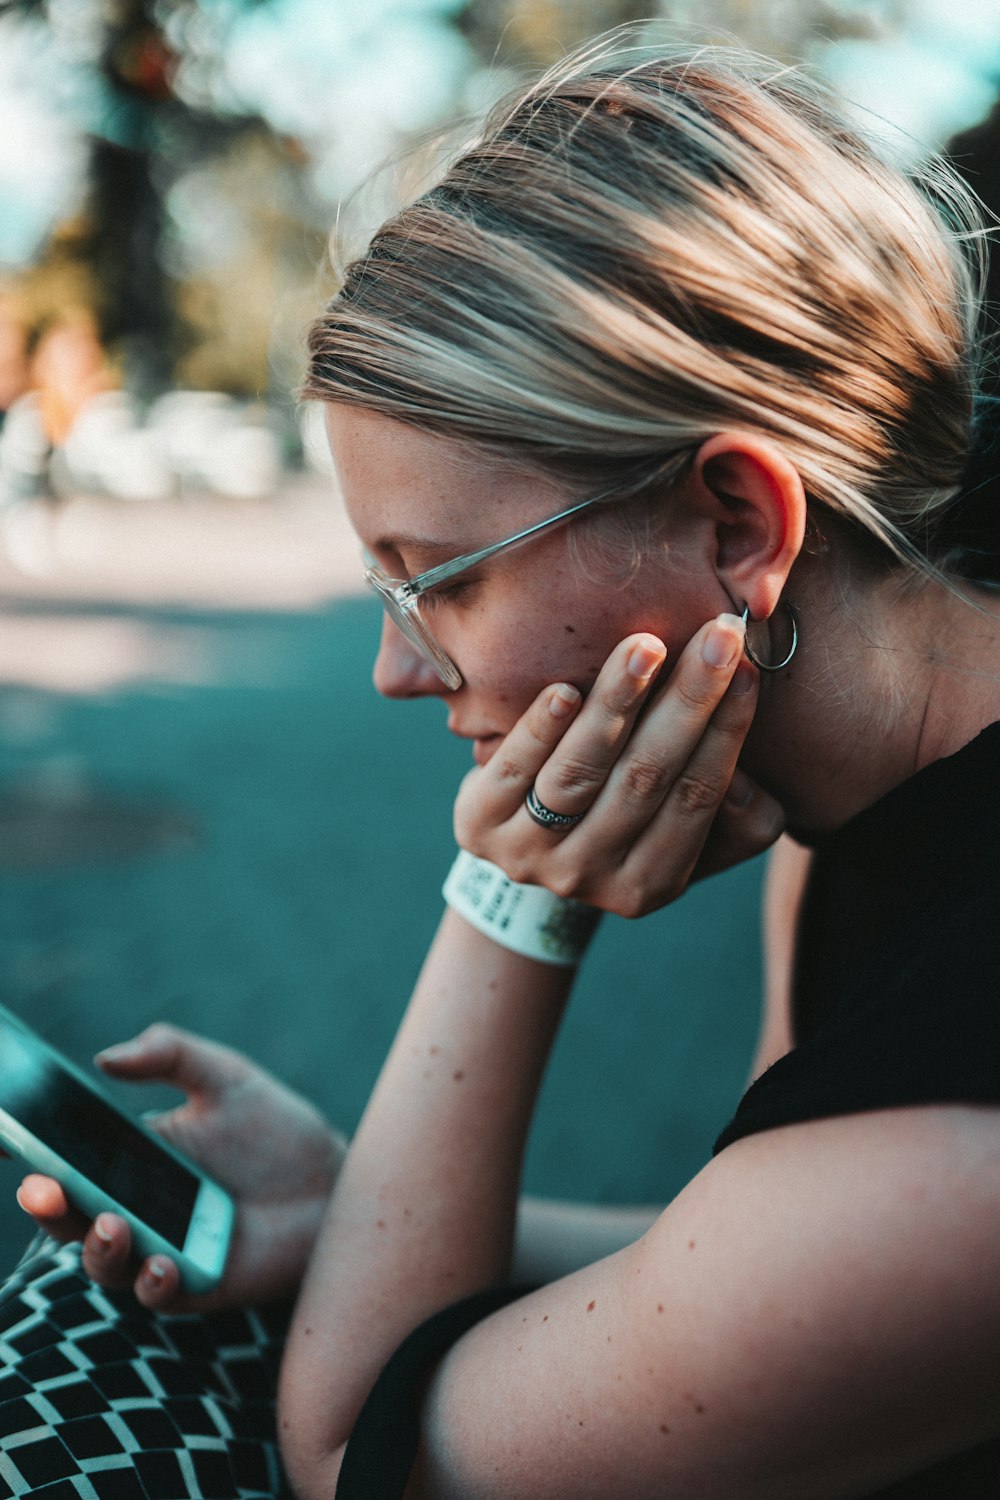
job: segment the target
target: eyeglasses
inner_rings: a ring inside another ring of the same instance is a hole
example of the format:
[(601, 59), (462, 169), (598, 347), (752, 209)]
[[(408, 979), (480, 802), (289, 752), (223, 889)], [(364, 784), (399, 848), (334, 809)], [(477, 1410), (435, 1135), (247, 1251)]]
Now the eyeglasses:
[(422, 595), (503, 551), (566, 522), (614, 493), (609, 490), (576, 503), (545, 519), (487, 547), (457, 557), (407, 580), (392, 579), (370, 559), (364, 575), (366, 583), (378, 594), (389, 617), (406, 638), (433, 667), (449, 689), (454, 690), (461, 686), (462, 678), (457, 668), (435, 637), (419, 611), (419, 601)]

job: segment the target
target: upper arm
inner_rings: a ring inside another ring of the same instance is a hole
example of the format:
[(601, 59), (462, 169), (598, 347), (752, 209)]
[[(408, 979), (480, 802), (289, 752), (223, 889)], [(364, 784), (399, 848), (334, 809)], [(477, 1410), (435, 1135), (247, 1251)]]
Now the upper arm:
[(536, 1284), (555, 1280), (631, 1244), (649, 1229), (662, 1211), (662, 1203), (655, 1207), (588, 1204), (522, 1197), (519, 1204), (512, 1277), (515, 1284)]
[(775, 845), (769, 856), (763, 903), (764, 999), (762, 1022), (751, 1077), (756, 1078), (792, 1048), (791, 997), (797, 923), (812, 856), (810, 851), (784, 835)]
[(746, 1138), (719, 1154), (637, 1244), (509, 1306), (465, 1335), (446, 1358), (429, 1388), (422, 1457), (412, 1493), (422, 1499), (641, 1500), (642, 1496), (793, 1500), (860, 1494), (1000, 1432), (996, 1395), (1000, 1366), (1000, 1111), (936, 1106), (810, 1122)]

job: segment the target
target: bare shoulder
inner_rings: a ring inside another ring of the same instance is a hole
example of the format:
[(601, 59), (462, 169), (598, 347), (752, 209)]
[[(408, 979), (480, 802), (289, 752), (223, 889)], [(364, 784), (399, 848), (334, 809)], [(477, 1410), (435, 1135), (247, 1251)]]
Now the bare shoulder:
[(445, 1500), (468, 1495), (608, 1500), (697, 1495), (710, 1500), (753, 1494), (761, 1500), (861, 1494), (1000, 1433), (995, 1393), (1000, 1375), (1000, 1109), (936, 1106), (851, 1116), (786, 1127), (741, 1140), (709, 1164), (641, 1239), (627, 1249), (509, 1306), (467, 1334), (442, 1364), (429, 1393), (422, 1470), (413, 1495)]

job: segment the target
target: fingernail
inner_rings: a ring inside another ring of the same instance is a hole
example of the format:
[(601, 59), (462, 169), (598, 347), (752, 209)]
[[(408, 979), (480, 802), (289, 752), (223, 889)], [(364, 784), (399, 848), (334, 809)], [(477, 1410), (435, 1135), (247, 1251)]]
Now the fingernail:
[(573, 710), (580, 700), (580, 691), (570, 684), (559, 684), (554, 690), (550, 697), (549, 706), (551, 714), (557, 718), (567, 717)]
[(166, 1264), (159, 1258), (154, 1258), (147, 1263), (142, 1272), (142, 1281), (149, 1290), (158, 1290), (166, 1277)]
[(661, 665), (665, 657), (665, 647), (653, 638), (644, 638), (633, 645), (627, 658), (627, 669), (630, 675), (639, 681), (646, 679)]
[(95, 1220), (93, 1224), (95, 1235), (102, 1247), (107, 1248), (112, 1244), (113, 1237), (103, 1216), (98, 1216)]
[(739, 663), (728, 691), (734, 696), (746, 695), (754, 686), (756, 679), (756, 674), (748, 662), (743, 661)]
[(742, 620), (735, 615), (723, 613), (714, 621), (703, 644), (702, 651), (703, 659), (708, 665), (718, 668), (730, 666), (743, 647), (744, 629)]
[(21, 1197), (21, 1187), (19, 1186), (16, 1191), (15, 1195), (17, 1203), (22, 1210), (30, 1214), (30, 1210), (26, 1206)]

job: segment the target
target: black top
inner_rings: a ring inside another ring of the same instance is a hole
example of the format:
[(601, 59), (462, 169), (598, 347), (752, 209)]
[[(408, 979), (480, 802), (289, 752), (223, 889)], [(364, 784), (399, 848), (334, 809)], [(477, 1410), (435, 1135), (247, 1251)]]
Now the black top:
[[(993, 724), (955, 755), (935, 762), (816, 845), (799, 924), (793, 986), (794, 1049), (765, 1072), (746, 1092), (735, 1117), (716, 1142), (716, 1152), (743, 1136), (781, 1125), (887, 1107), (949, 1102), (1000, 1104), (1000, 724)], [(965, 1453), (879, 1492), (877, 1500), (995, 1500), (1000, 1494), (1000, 1440)]]
[(744, 1095), (734, 1118), (716, 1142), (716, 1152), (743, 1136), (784, 1124), (887, 1107), (940, 1102), (1000, 1103), (1000, 723), (994, 724), (956, 754), (933, 763), (817, 844), (800, 918), (793, 988), (794, 1049), (765, 1072)]

